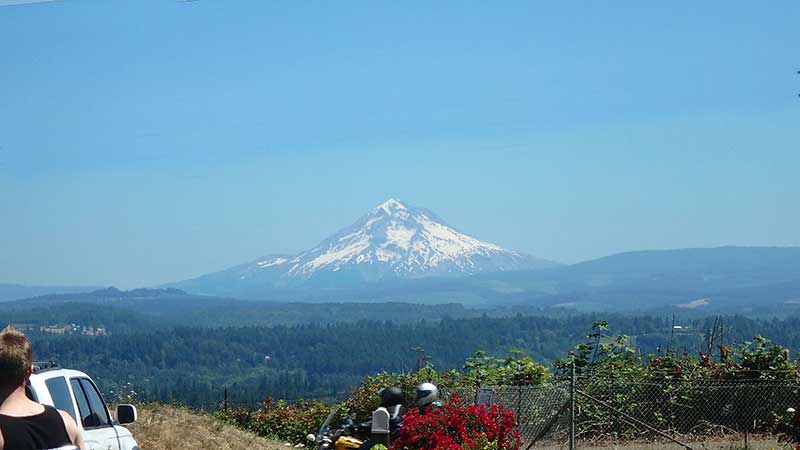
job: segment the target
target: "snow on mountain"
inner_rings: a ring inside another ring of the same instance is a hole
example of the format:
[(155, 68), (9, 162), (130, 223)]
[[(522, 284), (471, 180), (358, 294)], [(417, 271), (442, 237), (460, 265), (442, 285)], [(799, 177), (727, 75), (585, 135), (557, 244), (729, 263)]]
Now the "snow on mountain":
[(285, 271), (279, 277), (283, 280), (309, 280), (319, 276), (340, 272), (357, 272), (364, 281), (377, 281), (389, 278), (415, 278), (437, 275), (466, 274), (529, 268), (540, 265), (542, 261), (477, 239), (462, 233), (445, 224), (429, 211), (408, 206), (396, 199), (389, 199), (361, 218), (356, 223), (327, 239), (314, 248), (291, 258), (270, 258), (257, 262), (250, 275), (255, 277), (262, 268), (281, 266)]
[(554, 263), (509, 250), (464, 234), (446, 224), (426, 209), (412, 207), (394, 199), (389, 199), (351, 225), (325, 240), (312, 249), (293, 256), (273, 255), (220, 272), (195, 279), (218, 282), (223, 281), (277, 287), (311, 285), (342, 286), (357, 283), (439, 276), (460, 276), (480, 273), (552, 267)]

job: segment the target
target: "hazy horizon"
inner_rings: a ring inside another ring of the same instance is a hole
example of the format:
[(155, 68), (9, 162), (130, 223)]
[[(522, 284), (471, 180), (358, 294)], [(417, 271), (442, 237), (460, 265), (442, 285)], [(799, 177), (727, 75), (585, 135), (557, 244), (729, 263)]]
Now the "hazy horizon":
[(112, 285), (123, 288), (159, 285), (223, 269), (272, 253), (296, 253), (310, 248), (390, 197), (433, 211), (461, 231), (500, 246), (567, 264), (625, 251), (720, 246), (800, 246), (800, 198), (798, 138), (800, 77), (796, 46), (800, 39), (800, 3), (784, 1), (764, 5), (738, 2), (591, 5), (572, 1), (548, 6), (515, 1), (501, 5), (404, 3), (301, 4), (285, 2), (66, 1), (54, 2), (0, 1), (0, 51), (4, 56), (0, 110), (0, 282), (39, 285)]

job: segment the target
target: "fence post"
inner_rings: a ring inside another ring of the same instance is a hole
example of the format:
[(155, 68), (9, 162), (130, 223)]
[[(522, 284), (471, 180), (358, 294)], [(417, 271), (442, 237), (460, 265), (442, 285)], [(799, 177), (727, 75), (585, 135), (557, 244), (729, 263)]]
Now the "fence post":
[(575, 398), (576, 380), (576, 369), (575, 360), (573, 356), (571, 366), (570, 396), (570, 400), (569, 443), (569, 450), (575, 450), (575, 430), (576, 408)]

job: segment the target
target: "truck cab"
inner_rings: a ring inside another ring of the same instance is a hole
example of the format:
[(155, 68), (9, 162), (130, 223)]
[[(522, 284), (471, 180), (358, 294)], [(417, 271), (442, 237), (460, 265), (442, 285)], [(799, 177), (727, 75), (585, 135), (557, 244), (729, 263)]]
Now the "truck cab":
[(137, 415), (136, 408), (132, 405), (118, 405), (116, 409), (116, 420), (112, 416), (93, 380), (84, 372), (62, 368), (51, 362), (34, 364), (33, 373), (26, 387), (27, 396), (37, 402), (65, 411), (73, 417), (81, 430), (87, 450), (140, 450), (130, 431), (121, 426), (135, 422)]

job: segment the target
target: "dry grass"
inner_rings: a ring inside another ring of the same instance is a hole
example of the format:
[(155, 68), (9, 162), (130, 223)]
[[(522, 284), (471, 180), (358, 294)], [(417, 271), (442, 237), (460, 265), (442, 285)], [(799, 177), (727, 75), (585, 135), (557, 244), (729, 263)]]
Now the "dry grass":
[(288, 448), (281, 443), (267, 440), (217, 420), (207, 414), (193, 412), (187, 409), (165, 405), (146, 404), (137, 406), (140, 418), (130, 428), (134, 436), (142, 450), (193, 450), (204, 449), (237, 450), (284, 450)]
[[(644, 443), (640, 442), (612, 443), (584, 443), (579, 442), (576, 446), (578, 450), (686, 450), (682, 446), (669, 442), (658, 442)], [(687, 445), (696, 450), (745, 450), (743, 440), (733, 437), (726, 438), (713, 438), (701, 441), (687, 441)], [(748, 441), (748, 450), (787, 450), (795, 448), (790, 444), (780, 443), (775, 439), (766, 437), (756, 437)], [(532, 448), (536, 450), (567, 450), (567, 443), (545, 443)]]

